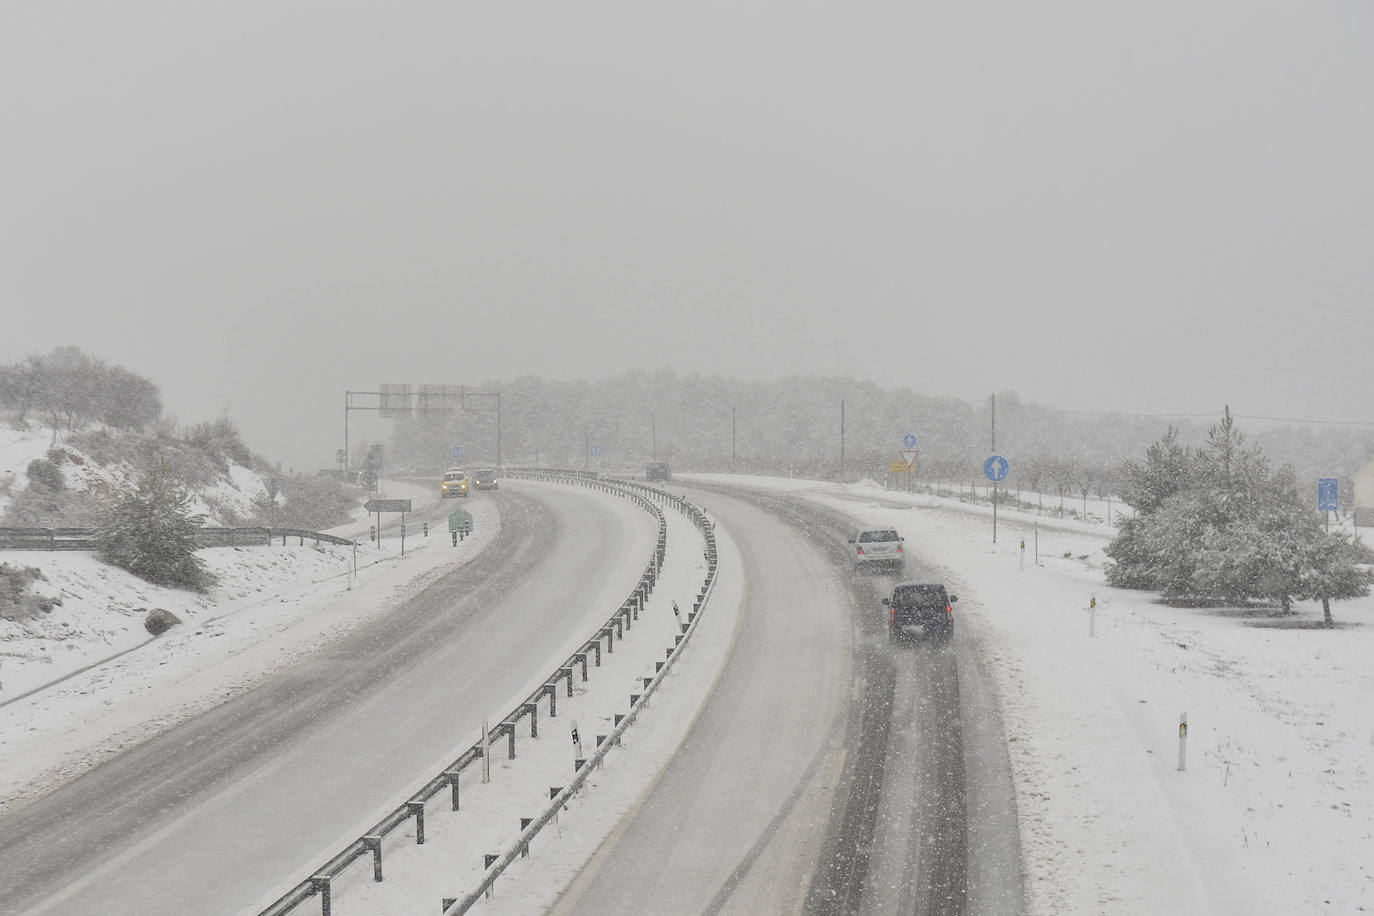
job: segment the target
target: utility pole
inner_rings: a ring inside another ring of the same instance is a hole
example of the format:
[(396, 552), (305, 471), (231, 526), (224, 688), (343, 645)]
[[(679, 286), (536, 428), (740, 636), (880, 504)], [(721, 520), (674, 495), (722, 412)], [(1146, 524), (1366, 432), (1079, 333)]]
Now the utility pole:
[(736, 469), (736, 431), (737, 427), (736, 422), (737, 406), (732, 404), (732, 438), (731, 461), (731, 472), (734, 473)]
[[(998, 485), (997, 481), (993, 481), (993, 491), (992, 495), (993, 509), (993, 543), (995, 544), (997, 540), (997, 523)], [(996, 455), (995, 437), (996, 433), (995, 412), (995, 393), (991, 395), (991, 454)]]
[(842, 398), (840, 408), (840, 447), (839, 466), (840, 478), (843, 479), (844, 471), (845, 449), (845, 402)]

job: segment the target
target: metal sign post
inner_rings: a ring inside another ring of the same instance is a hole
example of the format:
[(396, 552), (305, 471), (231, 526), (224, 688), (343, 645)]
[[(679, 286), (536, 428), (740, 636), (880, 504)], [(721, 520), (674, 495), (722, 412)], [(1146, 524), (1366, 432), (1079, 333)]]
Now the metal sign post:
[(986, 478), (993, 483), (992, 501), (993, 505), (993, 542), (995, 545), (997, 538), (997, 483), (1005, 478), (1009, 470), (1009, 462), (1004, 457), (994, 454), (985, 461), (983, 468)]
[(404, 550), (404, 513), (412, 511), (412, 501), (408, 499), (371, 499), (366, 502), (364, 507), (367, 512), (377, 514), (376, 537), (377, 548), (381, 549), (382, 531), (381, 518), (381, 512), (398, 512), (402, 514), (402, 554)]

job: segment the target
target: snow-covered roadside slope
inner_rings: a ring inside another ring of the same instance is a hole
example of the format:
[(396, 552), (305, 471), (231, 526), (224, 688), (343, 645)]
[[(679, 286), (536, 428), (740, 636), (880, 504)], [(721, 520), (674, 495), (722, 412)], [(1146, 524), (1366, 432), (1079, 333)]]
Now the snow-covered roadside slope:
[[(253, 685), (328, 640), (376, 616), (423, 588), (434, 576), (470, 559), (499, 532), (500, 518), (494, 501), (478, 499), (464, 505), (474, 515), (474, 534), (453, 547), (444, 533), (408, 538), (403, 558), (396, 537), (359, 549), (356, 580), (350, 574), (354, 552), (349, 547), (291, 543), (266, 547), (205, 549), (200, 554), (220, 580), (205, 596), (154, 586), (102, 563), (91, 554), (0, 550), (0, 562), (39, 567), (46, 577), (35, 590), (64, 600), (55, 610), (23, 622), (0, 621), (0, 758), (0, 810), (19, 799), (87, 769), (155, 730), (166, 728)], [(143, 628), (143, 609), (158, 607), (173, 611), (185, 623), (153, 640)]]
[[(1316, 629), (1321, 607), (1307, 602), (1291, 618), (1267, 619), (1224, 611), (1165, 607), (1151, 594), (1106, 588), (1101, 567), (1111, 530), (1076, 522), (1039, 525), (1039, 566), (1035, 565), (1035, 515), (1003, 512), (994, 545), (990, 509), (860, 485), (834, 486), (775, 479), (749, 479), (750, 486), (789, 490), (850, 515), (863, 524), (896, 527), (920, 558), (941, 568), (960, 600), (955, 609), (961, 630), (977, 629), (996, 672), (1016, 788), (1031, 914), (1283, 913), (1356, 912), (1374, 909), (1374, 637), (1374, 597), (1335, 604), (1338, 630)], [(1185, 771), (1178, 771), (1179, 716), (1188, 715)], [(1090, 636), (1089, 601), (1098, 598), (1094, 637)]]
[[(72, 442), (69, 437), (60, 435), (54, 443), (52, 431), (40, 428), (17, 430), (0, 423), (0, 513), (4, 512), (17, 494), (29, 485), (27, 470), (30, 461), (48, 456), (53, 448), (59, 449), (64, 456), (60, 464), (67, 488), (76, 491), (93, 491), (105, 495), (132, 486), (138, 477), (134, 467), (124, 462), (104, 466)], [(252, 517), (256, 506), (268, 498), (267, 484), (258, 472), (230, 461), (225, 475), (213, 484), (192, 493), (190, 512), (206, 516), (208, 525), (229, 524), (232, 519)]]

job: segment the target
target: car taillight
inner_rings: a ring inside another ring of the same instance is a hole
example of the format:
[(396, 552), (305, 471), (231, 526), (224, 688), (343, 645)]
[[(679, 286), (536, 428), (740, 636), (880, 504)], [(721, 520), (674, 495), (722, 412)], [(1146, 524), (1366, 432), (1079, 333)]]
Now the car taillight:
[(901, 553), (902, 553), (902, 548), (899, 544), (896, 549), (896, 552)]
[(858, 547), (857, 550), (858, 555), (863, 555), (864, 551), (862, 547)]
[(949, 603), (946, 606), (947, 621), (948, 620), (952, 621), (952, 607)]

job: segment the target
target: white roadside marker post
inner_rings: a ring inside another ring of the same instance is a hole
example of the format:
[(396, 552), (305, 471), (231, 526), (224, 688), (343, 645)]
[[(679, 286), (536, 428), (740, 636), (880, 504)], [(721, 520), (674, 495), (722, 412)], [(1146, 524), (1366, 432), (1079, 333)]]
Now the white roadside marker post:
[(1186, 712), (1180, 715), (1179, 728), (1179, 736), (1178, 771), (1184, 771), (1186, 767), (1187, 713)]

